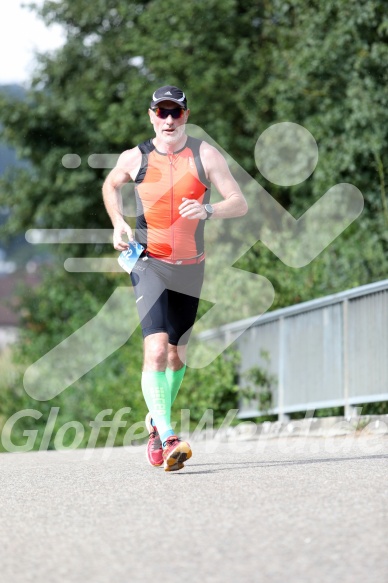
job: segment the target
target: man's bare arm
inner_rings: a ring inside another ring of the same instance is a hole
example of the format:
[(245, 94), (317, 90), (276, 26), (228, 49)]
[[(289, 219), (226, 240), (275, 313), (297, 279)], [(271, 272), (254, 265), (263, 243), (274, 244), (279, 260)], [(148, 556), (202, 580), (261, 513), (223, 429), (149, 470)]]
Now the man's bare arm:
[[(207, 177), (216, 188), (224, 200), (220, 202), (212, 204), (214, 211), (211, 218), (228, 218), (237, 217), (245, 215), (248, 210), (248, 205), (240, 189), (238, 184), (232, 175), (225, 159), (213, 146), (203, 142), (200, 150), (201, 158)], [(181, 216), (192, 219), (202, 219), (206, 218), (207, 214), (203, 206), (196, 201), (188, 199), (183, 199), (180, 209)]]
[(122, 239), (122, 235), (126, 234), (129, 241), (133, 241), (133, 235), (131, 227), (125, 221), (123, 215), (123, 208), (121, 191), (121, 187), (135, 177), (140, 166), (141, 160), (141, 154), (138, 148), (126, 151), (120, 155), (116, 166), (108, 175), (103, 186), (103, 200), (114, 229), (113, 236), (113, 245), (115, 249), (122, 251), (128, 248), (128, 243)]

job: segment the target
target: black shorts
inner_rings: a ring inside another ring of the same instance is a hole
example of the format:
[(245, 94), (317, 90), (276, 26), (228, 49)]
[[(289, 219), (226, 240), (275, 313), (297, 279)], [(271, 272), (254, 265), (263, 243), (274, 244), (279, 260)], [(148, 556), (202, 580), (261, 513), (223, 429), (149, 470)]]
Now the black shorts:
[(170, 264), (154, 258), (148, 257), (139, 259), (132, 270), (131, 277), (136, 299), (136, 303), (143, 333), (143, 337), (156, 333), (167, 332), (169, 343), (173, 345), (183, 345), (187, 344), (196, 317), (204, 275), (205, 261), (191, 265), (182, 265)]

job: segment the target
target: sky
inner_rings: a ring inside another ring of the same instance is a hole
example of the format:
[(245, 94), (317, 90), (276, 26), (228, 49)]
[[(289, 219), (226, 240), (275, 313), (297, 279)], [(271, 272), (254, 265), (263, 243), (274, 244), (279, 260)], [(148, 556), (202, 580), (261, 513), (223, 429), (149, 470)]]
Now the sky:
[(34, 2), (39, 5), (43, 5), (43, 0), (0, 0), (0, 85), (14, 83), (27, 84), (34, 68), (34, 52), (45, 52), (57, 48), (63, 44), (63, 35), (60, 26), (46, 27), (43, 22), (36, 16), (34, 12), (23, 6)]

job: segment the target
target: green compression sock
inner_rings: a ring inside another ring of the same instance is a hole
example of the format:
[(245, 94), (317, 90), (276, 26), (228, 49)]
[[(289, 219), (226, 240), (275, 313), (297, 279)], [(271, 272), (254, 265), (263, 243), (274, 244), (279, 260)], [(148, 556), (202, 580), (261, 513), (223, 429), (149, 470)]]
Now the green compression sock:
[(170, 435), (174, 435), (171, 425), (171, 393), (165, 372), (159, 372), (143, 371), (141, 383), (143, 395), (149, 410), (156, 425), (162, 441), (162, 444)]
[(186, 364), (182, 368), (177, 371), (173, 371), (172, 369), (168, 368), (166, 370), (166, 377), (171, 393), (171, 404), (174, 402), (181, 386), (186, 369)]

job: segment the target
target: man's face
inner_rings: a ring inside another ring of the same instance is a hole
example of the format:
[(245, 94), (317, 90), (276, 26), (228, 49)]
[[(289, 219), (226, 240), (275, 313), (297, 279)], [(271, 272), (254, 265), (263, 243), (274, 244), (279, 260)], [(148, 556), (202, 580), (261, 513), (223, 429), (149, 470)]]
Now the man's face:
[[(182, 116), (176, 119), (169, 115), (165, 118), (158, 117), (158, 116), (153, 110), (149, 109), (149, 114), (152, 125), (153, 124), (155, 133), (157, 138), (160, 139), (169, 144), (177, 143), (183, 137), (185, 130), (185, 124), (188, 118), (189, 110), (185, 110)], [(158, 108), (161, 110), (175, 110), (180, 107), (177, 103), (170, 101), (163, 101), (158, 104)]]

